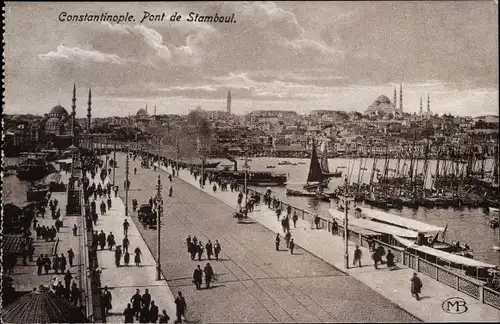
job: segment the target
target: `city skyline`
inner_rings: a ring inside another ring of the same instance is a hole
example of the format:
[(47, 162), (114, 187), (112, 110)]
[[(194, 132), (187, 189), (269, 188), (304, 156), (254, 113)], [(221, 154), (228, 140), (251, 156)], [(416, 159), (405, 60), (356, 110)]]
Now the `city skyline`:
[[(348, 2), (320, 3), (255, 2), (251, 3), (159, 3), (121, 4), (67, 3), (54, 7), (46, 3), (10, 3), (6, 4), (5, 59), (5, 113), (31, 113), (41, 115), (59, 103), (67, 109), (71, 106), (71, 92), (74, 82), (77, 88), (76, 118), (85, 118), (88, 87), (92, 86), (93, 117), (127, 116), (148, 105), (157, 107), (157, 114), (185, 114), (199, 106), (206, 110), (226, 110), (227, 91), (231, 89), (232, 101), (231, 109), (236, 115), (258, 110), (294, 110), (303, 113), (322, 109), (363, 112), (380, 94), (391, 98), (394, 87), (404, 86), (404, 112), (418, 114), (420, 98), (430, 94), (432, 113), (473, 116), (498, 114), (498, 8), (496, 2), (400, 2), (352, 3)], [(175, 12), (185, 15), (192, 11), (207, 14), (235, 14), (236, 24), (172, 22), (134, 24), (86, 23), (59, 22), (58, 17), (62, 11), (69, 14), (96, 13), (123, 14), (130, 12), (139, 18), (145, 10), (151, 12), (165, 12), (168, 17)]]

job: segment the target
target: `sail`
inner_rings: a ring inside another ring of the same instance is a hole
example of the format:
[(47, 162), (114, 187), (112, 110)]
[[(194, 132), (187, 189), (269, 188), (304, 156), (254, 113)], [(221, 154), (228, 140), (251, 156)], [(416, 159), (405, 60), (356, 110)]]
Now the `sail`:
[(322, 145), (323, 147), (322, 151), (321, 168), (323, 172), (324, 173), (330, 173), (328, 163), (328, 156), (327, 145), (324, 141)]
[(314, 182), (322, 182), (323, 178), (323, 174), (316, 150), (316, 144), (314, 139), (313, 138), (312, 149), (312, 153), (310, 162), (310, 166), (307, 181), (307, 183)]

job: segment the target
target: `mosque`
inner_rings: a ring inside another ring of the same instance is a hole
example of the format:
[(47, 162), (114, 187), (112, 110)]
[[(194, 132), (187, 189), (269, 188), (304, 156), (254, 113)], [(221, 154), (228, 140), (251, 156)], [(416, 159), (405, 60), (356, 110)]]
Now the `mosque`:
[[(40, 139), (47, 144), (47, 148), (52, 148), (63, 149), (73, 145), (77, 145), (76, 141), (79, 135), (85, 133), (84, 130), (76, 120), (76, 85), (74, 85), (71, 112), (70, 114), (64, 107), (59, 104), (51, 109), (49, 113), (45, 114), (41, 122), (40, 122), (38, 130)], [(87, 126), (86, 133), (90, 133), (91, 107), (91, 89), (89, 89), (88, 109), (87, 120)]]
[(397, 116), (403, 115), (403, 89), (401, 83), (400, 88), (400, 98), (399, 96), (400, 102), (399, 107), (397, 107), (397, 92), (395, 87), (394, 90), (394, 98), (393, 103), (386, 95), (381, 95), (369, 106), (365, 112), (366, 114), (370, 115), (385, 116), (391, 114)]

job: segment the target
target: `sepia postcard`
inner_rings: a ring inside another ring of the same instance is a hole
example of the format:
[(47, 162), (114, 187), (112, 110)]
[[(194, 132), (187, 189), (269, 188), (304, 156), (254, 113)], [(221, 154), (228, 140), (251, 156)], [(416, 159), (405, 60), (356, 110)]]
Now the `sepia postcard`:
[(2, 323), (204, 323), (401, 322), (500, 322), (499, 71), (498, 1), (410, 1), (56, 2), (6, 2), (3, 7), (2, 222)]

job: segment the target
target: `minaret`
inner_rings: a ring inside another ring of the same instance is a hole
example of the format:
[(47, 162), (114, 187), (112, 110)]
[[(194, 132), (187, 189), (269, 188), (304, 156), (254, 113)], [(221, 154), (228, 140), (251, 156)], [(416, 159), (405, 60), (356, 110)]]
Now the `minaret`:
[(146, 115), (147, 117), (148, 114), (148, 108), (147, 103), (145, 107)]
[(430, 96), (428, 93), (427, 108), (427, 113), (430, 117), (431, 116), (430, 103)]
[(154, 115), (156, 118), (156, 104), (154, 107)]
[(420, 97), (420, 106), (419, 115), (422, 116), (423, 114), (423, 108), (422, 97)]
[(89, 87), (88, 103), (87, 116), (87, 131), (90, 135), (91, 131), (91, 87)]
[(394, 98), (393, 102), (394, 106), (394, 110), (397, 110), (397, 90), (395, 86), (394, 88)]
[(73, 95), (72, 102), (72, 112), (71, 129), (72, 135), (74, 138), (75, 115), (76, 117), (76, 84), (74, 83)]
[(231, 92), (229, 89), (227, 99), (227, 113), (231, 114)]
[(400, 106), (399, 108), (401, 113), (403, 113), (403, 91), (402, 84), (400, 84)]

